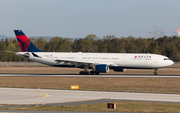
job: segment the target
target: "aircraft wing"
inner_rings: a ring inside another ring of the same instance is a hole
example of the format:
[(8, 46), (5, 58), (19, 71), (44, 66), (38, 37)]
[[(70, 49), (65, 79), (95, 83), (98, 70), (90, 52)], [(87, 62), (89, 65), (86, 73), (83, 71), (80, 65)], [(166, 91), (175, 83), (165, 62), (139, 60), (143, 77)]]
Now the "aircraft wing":
[(75, 64), (82, 64), (80, 65), (87, 64), (95, 64), (97, 62), (89, 61), (82, 60), (72, 59), (57, 59), (54, 61), (57, 61), (57, 63), (61, 62)]
[(102, 62), (98, 62), (85, 60), (71, 59), (58, 59), (54, 60), (58, 62), (56, 63), (64, 62), (65, 63), (69, 63), (79, 65), (92, 65), (101, 64), (105, 64), (113, 66), (118, 66), (116, 64), (112, 63)]

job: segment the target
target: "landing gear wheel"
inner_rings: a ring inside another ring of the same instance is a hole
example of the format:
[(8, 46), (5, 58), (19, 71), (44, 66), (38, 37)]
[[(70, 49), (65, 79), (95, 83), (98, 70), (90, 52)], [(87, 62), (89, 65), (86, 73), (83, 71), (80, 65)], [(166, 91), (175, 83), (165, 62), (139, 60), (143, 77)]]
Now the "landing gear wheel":
[(94, 75), (95, 72), (94, 71), (90, 71), (90, 74), (93, 75)]
[(80, 75), (84, 75), (85, 74), (84, 71), (80, 71), (79, 73)]
[(89, 71), (83, 72), (85, 71), (80, 71), (79, 74), (82, 75), (89, 75)]
[(99, 75), (99, 72), (95, 72), (96, 75)]
[(157, 70), (159, 69), (155, 69), (154, 74), (155, 75), (157, 75)]
[(89, 75), (89, 71), (83, 72), (85, 73), (85, 75)]

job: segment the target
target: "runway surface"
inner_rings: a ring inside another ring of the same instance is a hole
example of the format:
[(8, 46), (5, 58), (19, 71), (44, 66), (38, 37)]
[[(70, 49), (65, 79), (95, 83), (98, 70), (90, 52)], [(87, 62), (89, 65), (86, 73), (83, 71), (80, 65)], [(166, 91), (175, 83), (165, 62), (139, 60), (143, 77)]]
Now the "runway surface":
[(129, 101), (131, 100), (136, 101), (142, 101), (155, 102), (180, 103), (180, 95), (176, 94), (162, 94), (142, 93), (134, 93), (118, 92), (114, 92), (94, 91), (90, 91), (70, 90), (61, 90), (41, 89), (35, 89), (15, 88), (0, 88), (0, 104), (10, 104), (29, 105), (35, 105), (35, 103), (46, 103), (46, 105), (57, 105), (57, 106), (61, 104), (62, 105), (67, 105), (67, 103), (74, 103), (74, 105), (79, 104), (87, 104), (87, 102), (98, 103), (98, 101), (102, 101), (105, 102), (109, 100), (110, 101), (126, 100)]
[(96, 75), (76, 75), (74, 74), (70, 75), (66, 74), (68, 75), (62, 74), (0, 74), (0, 77), (91, 77), (102, 78), (100, 77), (109, 78), (180, 78), (180, 75), (127, 75), (119, 74), (115, 74), (109, 75), (111, 74), (106, 74), (102, 75), (104, 74)]

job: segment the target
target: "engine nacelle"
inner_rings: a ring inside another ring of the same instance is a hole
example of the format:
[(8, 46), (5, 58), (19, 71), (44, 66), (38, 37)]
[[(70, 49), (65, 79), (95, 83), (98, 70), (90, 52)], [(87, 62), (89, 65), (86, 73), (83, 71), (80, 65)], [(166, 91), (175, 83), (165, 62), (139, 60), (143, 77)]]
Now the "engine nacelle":
[(123, 72), (125, 72), (127, 70), (123, 68), (113, 68), (114, 71)]
[(109, 71), (109, 66), (105, 64), (100, 64), (95, 66), (95, 71), (101, 73), (108, 73)]

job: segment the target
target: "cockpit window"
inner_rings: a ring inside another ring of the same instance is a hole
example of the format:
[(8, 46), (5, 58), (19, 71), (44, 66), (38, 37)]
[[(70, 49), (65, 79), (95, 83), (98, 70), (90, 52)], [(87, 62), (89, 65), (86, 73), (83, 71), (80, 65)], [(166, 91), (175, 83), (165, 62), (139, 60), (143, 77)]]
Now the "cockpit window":
[(164, 60), (171, 60), (168, 58), (164, 58)]

